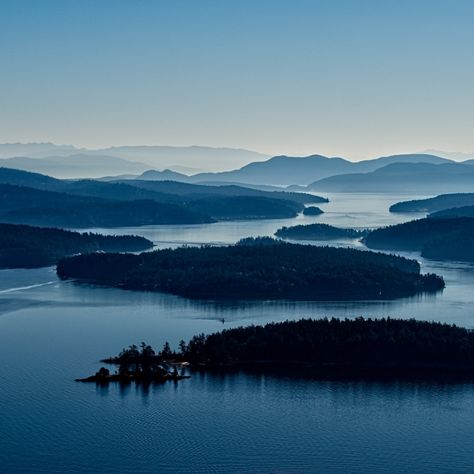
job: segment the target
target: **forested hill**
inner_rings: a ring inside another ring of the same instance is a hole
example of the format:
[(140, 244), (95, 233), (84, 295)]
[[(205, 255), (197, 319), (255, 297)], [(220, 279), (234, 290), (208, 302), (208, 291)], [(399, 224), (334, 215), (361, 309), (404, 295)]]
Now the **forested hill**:
[(429, 258), (444, 260), (474, 261), (474, 218), (443, 218), (428, 218), (416, 220), (375, 230), (371, 232), (366, 236), (364, 241), (367, 247), (375, 249), (412, 250), (421, 251), (422, 256)]
[(444, 194), (432, 198), (413, 200), (400, 202), (395, 204), (390, 207), (390, 212), (421, 212), (432, 213), (449, 209), (467, 206), (474, 206), (474, 193), (457, 193), (453, 194)]
[[(86, 228), (91, 227), (137, 226), (142, 225), (210, 223), (218, 219), (257, 219), (294, 217), (303, 210), (306, 203), (327, 202), (327, 199), (309, 194), (278, 191), (264, 191), (237, 186), (209, 186), (163, 181), (156, 182), (152, 181), (131, 180), (115, 182), (104, 182), (92, 180), (69, 181), (56, 179), (39, 174), (4, 168), (0, 168), (0, 187), (1, 221), (34, 225)], [(32, 204), (22, 207), (17, 204), (26, 201)], [(56, 199), (51, 195), (40, 193), (56, 193)], [(31, 213), (31, 207), (35, 207), (35, 212)], [(33, 195), (36, 199), (28, 199)]]
[(31, 268), (52, 265), (62, 258), (66, 256), (84, 252), (89, 252), (103, 251), (108, 252), (129, 251), (133, 252), (146, 250), (153, 247), (152, 242), (142, 237), (129, 235), (121, 236), (107, 236), (90, 233), (81, 233), (49, 228), (43, 228), (20, 225), (0, 224), (0, 268)]
[(58, 275), (63, 278), (79, 278), (128, 289), (158, 291), (202, 299), (287, 299), (332, 300), (388, 299), (412, 295), (426, 291), (436, 291), (444, 287), (443, 279), (434, 275), (421, 275), (418, 262), (400, 257), (365, 251), (339, 248), (306, 246), (268, 240), (245, 239), (245, 244), (219, 247), (182, 248), (161, 250), (139, 255), (95, 254), (72, 257), (61, 260), (57, 268)]

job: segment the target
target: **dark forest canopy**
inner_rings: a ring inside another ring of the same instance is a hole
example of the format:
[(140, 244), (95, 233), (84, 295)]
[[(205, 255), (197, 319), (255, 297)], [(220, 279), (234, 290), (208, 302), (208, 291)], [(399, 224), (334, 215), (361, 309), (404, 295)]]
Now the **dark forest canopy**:
[(429, 217), (437, 219), (443, 218), (460, 218), (465, 217), (474, 218), (474, 206), (462, 206), (464, 207), (459, 207), (447, 209), (439, 211), (432, 213)]
[(0, 224), (0, 268), (31, 268), (52, 265), (58, 262), (61, 258), (78, 253), (102, 251), (110, 252), (127, 251), (142, 251), (153, 247), (153, 243), (142, 237), (129, 235), (119, 236), (107, 236), (90, 233), (81, 233), (49, 228), (43, 228), (20, 225)]
[(197, 299), (283, 299), (332, 300), (389, 299), (413, 295), (421, 292), (441, 290), (444, 286), (443, 279), (435, 275), (421, 275), (418, 262), (400, 257), (373, 252), (339, 248), (306, 246), (281, 242), (269, 246), (270, 239), (256, 240), (245, 239), (245, 245), (190, 247), (160, 250), (139, 255), (127, 255), (110, 253), (85, 255), (67, 258), (60, 261), (57, 268), (58, 275), (62, 278), (77, 278), (129, 289), (165, 292)]
[(22, 186), (0, 185), (0, 222), (41, 226), (54, 226), (68, 228), (115, 227), (169, 224), (191, 224), (215, 222), (212, 218), (181, 205), (162, 203), (152, 200), (142, 200), (120, 201), (87, 196), (71, 195), (66, 193), (46, 191)]
[[(212, 368), (240, 367), (285, 370), (301, 369), (297, 373), (333, 375), (365, 375), (373, 373), (386, 376), (395, 375), (436, 376), (450, 374), (474, 375), (474, 333), (463, 328), (441, 323), (387, 318), (379, 319), (306, 319), (267, 324), (263, 326), (250, 326), (228, 329), (209, 335), (200, 334), (193, 337), (188, 343), (180, 342), (178, 351), (172, 352), (167, 342), (162, 351), (156, 353), (147, 345), (148, 364), (162, 360), (185, 360), (196, 366)], [(143, 363), (144, 355), (135, 345), (105, 362), (129, 366)]]
[(266, 197), (252, 196), (217, 197), (213, 196), (193, 200), (187, 204), (191, 209), (200, 213), (210, 215), (219, 220), (252, 219), (293, 218), (303, 209), (303, 205), (293, 201), (287, 201), (279, 199), (271, 199)]
[(444, 259), (466, 261), (474, 261), (474, 218), (425, 218), (374, 230), (366, 236), (364, 241), (367, 247), (374, 249), (413, 250), (421, 251), (422, 256), (435, 259)]
[(305, 225), (300, 225), (289, 227), (283, 227), (277, 230), (275, 234), (278, 237), (286, 239), (301, 240), (324, 240), (349, 239), (355, 239), (365, 237), (369, 231), (365, 230), (359, 230), (348, 228), (340, 228), (326, 224), (318, 223)]
[(432, 198), (413, 200), (396, 203), (390, 207), (390, 212), (421, 212), (432, 213), (448, 209), (474, 205), (474, 193), (456, 193), (452, 194), (444, 194)]

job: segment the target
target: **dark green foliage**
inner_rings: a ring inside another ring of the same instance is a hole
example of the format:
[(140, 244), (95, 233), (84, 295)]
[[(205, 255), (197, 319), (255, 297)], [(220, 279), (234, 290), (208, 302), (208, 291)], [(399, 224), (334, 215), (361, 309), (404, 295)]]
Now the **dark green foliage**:
[(303, 209), (303, 205), (295, 202), (256, 196), (214, 197), (199, 198), (188, 203), (190, 208), (200, 213), (210, 215), (219, 220), (236, 219), (293, 218)]
[(453, 369), (467, 367), (474, 368), (474, 332), (448, 324), (410, 320), (357, 318), (353, 320), (325, 319), (317, 320), (307, 319), (268, 324), (264, 326), (252, 326), (230, 329), (206, 336), (199, 335), (192, 338), (180, 356), (191, 362), (211, 365), (267, 362), (276, 366), (298, 361), (308, 367), (312, 364), (343, 365), (347, 367), (412, 368), (426, 369), (430, 367), (449, 368)]
[(474, 261), (474, 218), (426, 218), (375, 230), (369, 233), (365, 239), (365, 243), (369, 248), (380, 249), (416, 250), (421, 252), (423, 257), (438, 259), (452, 259), (464, 261)]
[(303, 215), (312, 216), (316, 216), (322, 214), (323, 214), (323, 212), (319, 207), (313, 206), (308, 206), (310, 207), (305, 207), (303, 210)]
[(366, 230), (358, 230), (347, 228), (339, 228), (326, 224), (314, 223), (316, 224), (300, 225), (289, 227), (284, 227), (276, 231), (275, 235), (281, 238), (299, 240), (327, 240), (346, 239), (344, 238), (352, 239), (361, 238), (367, 235), (368, 231)]
[(443, 280), (436, 276), (423, 276), (419, 274), (420, 267), (416, 261), (394, 256), (350, 249), (308, 246), (285, 243), (270, 246), (268, 240), (252, 242), (247, 239), (244, 244), (221, 247), (189, 247), (161, 250), (139, 255), (101, 254), (84, 255), (61, 260), (56, 270), (61, 278), (81, 278), (130, 289), (167, 292), (193, 298), (221, 299), (267, 299), (347, 300), (368, 299), (385, 299), (413, 295), (419, 292), (439, 290), (445, 286)]
[(467, 217), (474, 218), (474, 206), (464, 206), (462, 207), (458, 207), (444, 210), (432, 213), (429, 217), (438, 219), (441, 218), (448, 218)]
[(215, 222), (211, 218), (184, 206), (159, 202), (152, 200), (117, 201), (85, 196), (79, 196), (30, 188), (21, 186), (0, 185), (0, 221), (8, 223), (71, 228), (114, 227), (166, 224), (190, 224)]
[(153, 243), (145, 238), (137, 236), (106, 236), (97, 234), (72, 232), (58, 229), (33, 227), (21, 225), (0, 224), (0, 268), (31, 268), (52, 265), (65, 256), (86, 252), (106, 251), (110, 252), (125, 251), (142, 251), (152, 247)]
[(455, 193), (453, 194), (446, 194), (437, 196), (432, 198), (406, 201), (397, 203), (390, 207), (390, 212), (426, 212), (431, 213), (448, 209), (474, 205), (474, 193)]

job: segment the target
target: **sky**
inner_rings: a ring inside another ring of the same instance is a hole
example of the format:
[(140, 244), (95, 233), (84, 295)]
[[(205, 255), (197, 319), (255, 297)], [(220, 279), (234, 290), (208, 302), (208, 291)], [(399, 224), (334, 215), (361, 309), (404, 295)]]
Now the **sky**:
[(306, 155), (315, 153), (356, 159), (428, 149), (474, 152), (474, 1), (468, 0), (153, 0), (0, 0), (0, 142), (49, 141), (93, 148), (127, 144), (196, 145), (242, 147), (270, 154)]

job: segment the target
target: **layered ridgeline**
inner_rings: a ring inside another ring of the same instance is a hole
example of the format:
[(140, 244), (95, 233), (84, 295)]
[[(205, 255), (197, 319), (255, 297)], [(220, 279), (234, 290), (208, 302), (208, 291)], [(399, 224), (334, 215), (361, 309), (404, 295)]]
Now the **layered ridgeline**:
[(364, 193), (410, 193), (414, 195), (440, 193), (469, 192), (473, 191), (474, 173), (474, 165), (466, 163), (445, 163), (435, 164), (423, 162), (415, 163), (409, 163), (397, 162), (367, 173), (360, 173), (342, 174), (325, 178), (312, 183), (305, 189), (318, 192), (341, 192)]
[(447, 194), (441, 195), (431, 198), (406, 201), (396, 203), (390, 207), (390, 212), (402, 212), (400, 213), (408, 212), (433, 213), (450, 209), (470, 206), (474, 206), (474, 193), (456, 193), (452, 194)]
[(119, 366), (118, 375), (109, 377), (109, 371), (103, 367), (95, 376), (86, 379), (100, 382), (117, 381), (121, 382), (154, 380), (161, 375), (166, 367), (176, 367), (185, 362), (190, 364), (193, 369), (208, 369), (231, 370), (235, 368), (255, 370), (266, 372), (302, 375), (357, 377), (378, 376), (388, 377), (397, 376), (436, 377), (453, 375), (474, 377), (474, 333), (463, 328), (441, 323), (398, 319), (370, 319), (358, 318), (353, 320), (325, 319), (316, 320), (308, 319), (234, 328), (207, 335), (196, 335), (187, 343), (182, 340), (177, 351), (172, 351), (168, 341), (160, 352), (143, 343), (138, 347), (134, 345), (122, 350), (118, 356), (106, 358), (102, 362)]
[(367, 235), (364, 240), (365, 245), (372, 249), (403, 250), (411, 250), (420, 251), (423, 257), (446, 260), (474, 261), (474, 218), (443, 218), (425, 218), (374, 230)]
[(166, 224), (185, 224), (208, 223), (221, 219), (283, 218), (294, 217), (303, 210), (305, 204), (327, 202), (326, 199), (308, 194), (273, 191), (264, 191), (236, 186), (206, 186), (172, 182), (159, 182), (130, 180), (126, 182), (105, 182), (90, 180), (69, 181), (56, 179), (43, 175), (16, 170), (0, 168), (0, 220), (4, 222), (46, 226), (56, 226), (73, 228), (131, 226)]
[(284, 239), (316, 241), (326, 240), (349, 239), (359, 239), (365, 237), (370, 231), (366, 229), (360, 230), (349, 228), (340, 228), (326, 224), (316, 223), (315, 224), (301, 225), (280, 228), (275, 233), (276, 236)]
[(443, 279), (435, 275), (421, 275), (419, 265), (416, 261), (394, 256), (371, 252), (348, 249), (299, 245), (264, 238), (260, 239), (248, 239), (236, 245), (217, 247), (202, 247), (159, 250), (139, 255), (113, 254), (94, 254), (71, 257), (58, 262), (57, 273), (62, 278), (84, 279), (127, 289), (158, 291), (199, 299), (268, 299), (345, 300), (376, 299), (388, 299), (407, 296), (426, 291), (437, 291), (444, 287)]
[(122, 252), (127, 251), (134, 252), (146, 250), (153, 247), (153, 243), (145, 238), (131, 235), (117, 236), (107, 236), (91, 233), (81, 233), (49, 228), (41, 228), (21, 225), (0, 224), (0, 268), (31, 268), (52, 265), (62, 258), (79, 253), (100, 251), (107, 252)]

